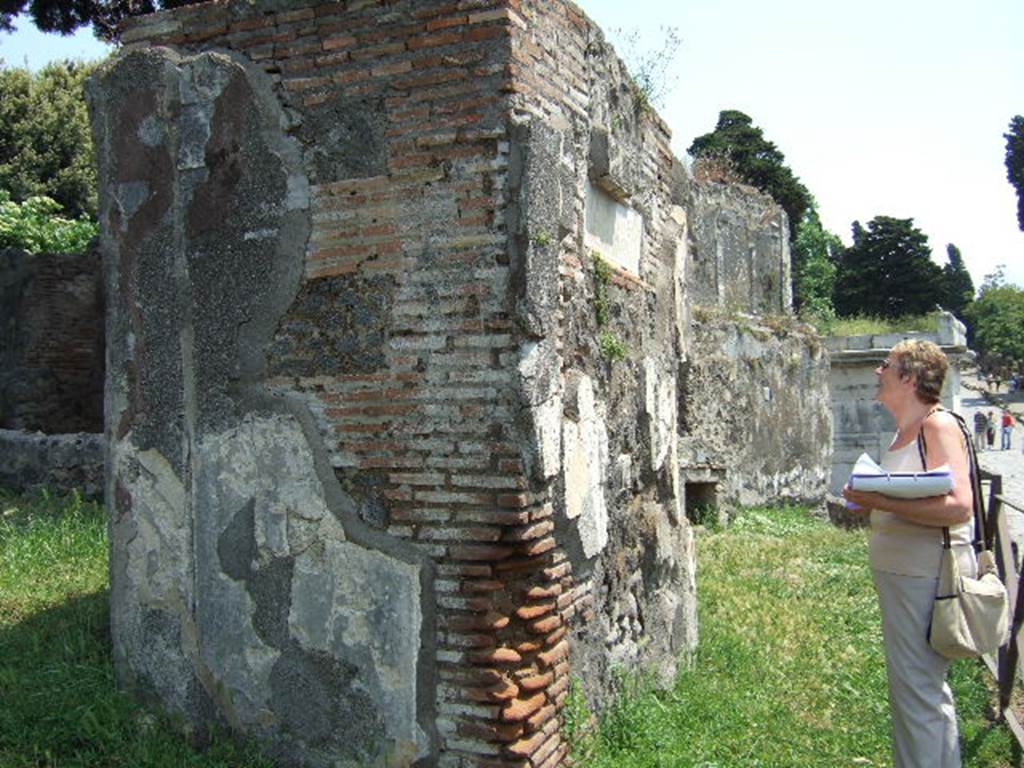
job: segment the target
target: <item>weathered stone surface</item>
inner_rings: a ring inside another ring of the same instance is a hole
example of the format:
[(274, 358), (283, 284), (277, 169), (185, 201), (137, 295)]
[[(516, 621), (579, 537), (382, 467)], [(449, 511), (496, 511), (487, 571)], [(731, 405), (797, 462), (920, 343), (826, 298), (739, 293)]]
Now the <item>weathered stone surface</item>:
[(689, 297), (694, 304), (730, 311), (769, 314), (790, 312), (792, 301), (787, 217), (784, 211), (767, 196), (747, 186), (690, 182), (686, 193), (691, 216), (689, 258), (687, 272)]
[[(371, 712), (383, 721), (376, 727), (386, 733), (390, 752), (411, 755), (425, 754), (429, 746), (427, 738), (417, 726), (417, 670), (422, 622), (420, 607), (419, 573), (417, 568), (346, 542), (326, 541), (321, 551), (314, 547), (296, 558), (289, 623), (293, 634), (303, 648), (324, 652), (333, 658), (346, 660), (358, 670), (372, 670), (369, 681), (363, 680), (357, 689), (369, 688)], [(354, 720), (362, 715), (358, 706), (337, 705)], [(360, 736), (371, 743), (382, 740), (360, 727)]]
[[(829, 358), (821, 340), (811, 327), (781, 317), (764, 324), (753, 316), (737, 319), (705, 313), (696, 322), (692, 363), (687, 367), (685, 380), (686, 434), (680, 441), (680, 466), (686, 482), (718, 482), (717, 499), (721, 507), (761, 504), (766, 500), (820, 503), (824, 497), (831, 461), (831, 412), (828, 383)], [(712, 477), (703, 474), (712, 469)]]
[(605, 497), (605, 486), (608, 463), (608, 436), (604, 421), (595, 408), (593, 384), (587, 376), (579, 378), (575, 394), (577, 420), (564, 419), (562, 436), (564, 476), (564, 514), (570, 521), (574, 519), (585, 557), (592, 558), (603, 550), (608, 541), (608, 513)]
[(105, 441), (102, 434), (84, 433), (46, 435), (42, 433), (0, 429), (0, 486), (13, 491), (20, 491), (43, 487), (56, 492), (68, 493), (76, 489), (85, 497), (101, 497), (104, 491)]
[[(90, 87), (101, 167), (101, 212), (113, 341), (110, 346), (108, 433), (110, 460), (107, 502), (112, 514), (112, 622), (116, 668), (121, 681), (202, 725), (211, 718), (260, 736), (286, 762), (320, 765), (411, 764), (436, 750), (429, 713), (433, 695), (420, 629), (432, 595), (420, 561), (402, 543), (368, 535), (331, 474), (323, 446), (309, 440), (313, 422), (301, 423), (288, 402), (269, 400), (261, 382), (287, 363), (331, 369), (359, 322), (379, 311), (379, 300), (347, 305), (330, 283), (300, 291), (309, 222), (309, 189), (298, 145), (283, 132), (289, 123), (263, 71), (221, 54), (181, 57), (165, 48), (123, 53), (105, 66)], [(309, 344), (315, 325), (335, 329), (337, 341), (304, 357), (289, 352)], [(374, 368), (372, 334), (342, 362), (348, 370)], [(316, 571), (335, 580), (319, 612), (311, 577)], [(327, 642), (309, 641), (326, 630)]]

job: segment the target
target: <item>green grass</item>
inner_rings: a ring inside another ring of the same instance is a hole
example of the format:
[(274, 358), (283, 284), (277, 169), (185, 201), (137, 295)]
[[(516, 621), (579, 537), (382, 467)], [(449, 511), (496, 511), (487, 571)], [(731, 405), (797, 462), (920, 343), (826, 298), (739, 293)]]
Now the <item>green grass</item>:
[(0, 765), (4, 768), (184, 768), (253, 768), (272, 765), (224, 735), (216, 734), (205, 750), (193, 749), (170, 719), (138, 708), (130, 698), (116, 690), (110, 652), (108, 596), (106, 515), (102, 507), (74, 496), (56, 497), (45, 494), (19, 497), (0, 491)]
[(925, 332), (935, 332), (938, 327), (938, 316), (936, 312), (924, 315), (903, 317), (895, 319), (890, 319), (867, 316), (861, 316), (845, 318), (808, 318), (823, 336), (837, 336), (878, 335), (916, 331)]
[[(743, 511), (728, 530), (705, 532), (698, 541), (699, 648), (689, 669), (682, 671), (673, 689), (659, 692), (639, 678), (627, 678), (625, 692), (612, 703), (596, 726), (590, 725), (581, 693), (571, 695), (568, 722), (575, 764), (589, 768), (787, 768), (891, 765), (887, 693), (878, 609), (867, 561), (866, 532), (840, 530), (797, 509)], [(964, 764), (969, 768), (996, 768), (1019, 765), (1008, 729), (989, 720), (990, 694), (981, 663), (965, 661), (955, 663), (950, 675), (960, 717)]]
[[(610, 704), (598, 728), (592, 726), (581, 695), (574, 691), (567, 714), (577, 765), (593, 768), (727, 768), (782, 768), (890, 765), (887, 703), (877, 607), (867, 567), (865, 532), (839, 530), (796, 509), (743, 511), (727, 530), (705, 532), (698, 541), (701, 644), (691, 667), (681, 673), (673, 690), (659, 692), (639, 677), (621, 677), (624, 693)], [(171, 719), (143, 710), (116, 689), (110, 656), (106, 522), (103, 508), (75, 497), (19, 497), (0, 492), (0, 767), (8, 768), (268, 768), (273, 764), (220, 733), (202, 751), (191, 746)], [(957, 699), (966, 768), (1018, 767), (1008, 730), (987, 720), (991, 696), (979, 663), (959, 662), (950, 676)]]

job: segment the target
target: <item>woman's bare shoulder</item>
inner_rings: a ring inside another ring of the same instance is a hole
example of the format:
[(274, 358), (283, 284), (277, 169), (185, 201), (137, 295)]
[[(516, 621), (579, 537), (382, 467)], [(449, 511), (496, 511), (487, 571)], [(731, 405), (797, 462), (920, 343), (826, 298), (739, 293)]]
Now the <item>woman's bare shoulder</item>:
[(961, 436), (961, 429), (956, 417), (951, 412), (944, 410), (939, 410), (934, 413), (924, 421), (922, 428), (926, 438), (930, 436), (938, 437), (942, 435), (955, 436)]

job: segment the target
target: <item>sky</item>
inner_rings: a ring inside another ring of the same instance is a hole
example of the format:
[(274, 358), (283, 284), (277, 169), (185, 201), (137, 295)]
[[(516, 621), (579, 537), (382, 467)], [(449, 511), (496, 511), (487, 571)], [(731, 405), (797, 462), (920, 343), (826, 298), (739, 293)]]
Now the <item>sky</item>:
[[(1020, 0), (859, 0), (856, 4), (810, 0), (633, 0), (579, 0), (580, 7), (625, 51), (623, 31), (635, 33), (641, 49), (661, 50), (665, 27), (673, 27), (682, 39), (667, 74), (674, 87), (658, 110), (673, 131), (673, 149), (682, 159), (694, 137), (713, 130), (721, 109), (742, 110), (785, 155), (787, 164), (815, 197), (824, 225), (849, 244), (852, 221), (865, 224), (877, 215), (911, 219), (927, 235), (937, 263), (946, 264), (946, 243), (957, 244), (976, 285), (1002, 264), (1008, 281), (1024, 287), (1024, 234), (1016, 226), (1016, 195), (1005, 174), (1005, 134), (1012, 116), (1024, 113), (1024, 2)], [(9, 65), (37, 69), (51, 59), (100, 57), (106, 52), (87, 30), (69, 38), (39, 34), (24, 17), (13, 35), (0, 34), (0, 57)]]

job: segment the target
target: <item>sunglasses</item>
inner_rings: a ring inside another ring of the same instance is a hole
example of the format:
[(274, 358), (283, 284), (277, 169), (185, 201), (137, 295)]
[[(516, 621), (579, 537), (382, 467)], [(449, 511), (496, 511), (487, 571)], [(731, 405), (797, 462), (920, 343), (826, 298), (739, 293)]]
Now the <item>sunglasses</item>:
[(893, 366), (893, 361), (888, 359), (884, 359), (879, 366), (879, 370), (884, 370), (888, 369), (892, 364)]

